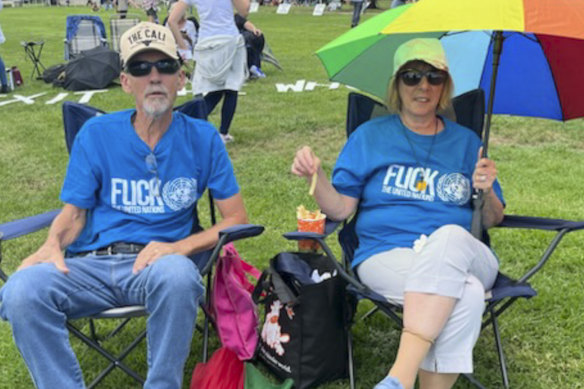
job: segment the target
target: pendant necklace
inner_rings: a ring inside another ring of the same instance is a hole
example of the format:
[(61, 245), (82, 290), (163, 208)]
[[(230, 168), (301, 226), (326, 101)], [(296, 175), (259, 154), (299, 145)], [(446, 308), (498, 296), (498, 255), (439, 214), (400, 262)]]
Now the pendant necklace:
[(425, 163), (421, 164), (416, 154), (414, 146), (407, 133), (408, 130), (401, 119), (398, 115), (400, 121), (402, 130), (405, 137), (409, 145), (415, 160), (418, 165), (422, 167), (422, 170), (418, 179), (417, 179), (415, 184), (416, 190), (421, 192), (425, 190), (427, 186), (427, 183), (425, 179), (425, 171), (429, 161), (435, 141), (436, 136), (438, 127), (438, 122), (439, 118), (435, 117), (435, 127), (434, 132), (430, 146), (426, 158)]

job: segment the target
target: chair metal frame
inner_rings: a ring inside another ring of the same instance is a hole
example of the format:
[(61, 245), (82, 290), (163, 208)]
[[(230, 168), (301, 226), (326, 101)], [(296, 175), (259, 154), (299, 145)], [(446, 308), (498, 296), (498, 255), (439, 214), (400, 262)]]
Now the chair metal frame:
[[(512, 228), (551, 231), (556, 232), (543, 254), (534, 265), (516, 280), (500, 272), (492, 290), (485, 297), (485, 309), (481, 331), (492, 324), (502, 383), (505, 388), (509, 388), (509, 379), (500, 331), (498, 317), (520, 298), (530, 298), (538, 294), (528, 282), (547, 262), (567, 233), (584, 229), (584, 221), (577, 221), (513, 215), (505, 215), (503, 221), (495, 228)], [(340, 275), (348, 281), (348, 290), (359, 299), (368, 299), (376, 306), (359, 319), (365, 320), (379, 310), (392, 319), (398, 326), (403, 327), (401, 306), (389, 302), (382, 296), (373, 291), (361, 282), (351, 269), (351, 261), (356, 237), (354, 229), (355, 217), (349, 222), (343, 222), (344, 226), (339, 233), (339, 241), (343, 250), (342, 262), (338, 261), (324, 239), (342, 223), (328, 221), (324, 234), (297, 232), (286, 234), (286, 238), (295, 240), (312, 239), (320, 243), (326, 255), (334, 261)], [(375, 110), (387, 112), (384, 106), (365, 96), (353, 92), (349, 93), (349, 104), (347, 120), (347, 136), (362, 122), (369, 119)], [(463, 116), (462, 122), (478, 131), (482, 130), (484, 111), (484, 94), (482, 94), (483, 110), (475, 115), (456, 111), (456, 101), (454, 101), (456, 116)], [(355, 389), (355, 375), (352, 354), (353, 347), (351, 332), (349, 330), (348, 343), (349, 358), (348, 362), (351, 389)], [(369, 100), (365, 112), (353, 110), (351, 99), (362, 99)], [(484, 385), (470, 373), (461, 375), (478, 389), (485, 389)], [(488, 244), (489, 238), (486, 234), (484, 239)]]
[[(143, 341), (147, 334), (146, 328), (140, 332), (119, 354), (115, 354), (105, 348), (102, 342), (115, 336), (134, 318), (148, 316), (145, 306), (125, 306), (109, 309), (89, 317), (89, 332), (85, 332), (74, 321), (68, 320), (65, 325), (72, 334), (109, 361), (109, 365), (98, 374), (88, 386), (88, 388), (95, 388), (113, 369), (118, 368), (143, 386), (145, 378), (124, 363), (124, 359)], [(204, 314), (203, 325), (195, 327), (203, 334), (203, 363), (208, 359), (209, 333), (209, 325), (214, 323), (208, 310), (212, 284), (213, 267), (224, 245), (230, 242), (260, 235), (265, 228), (258, 225), (247, 224), (229, 227), (219, 232), (219, 240), (215, 247), (208, 252), (208, 258), (200, 269), (201, 276), (206, 277), (206, 287), (205, 302), (200, 304)], [(46, 213), (6, 223), (0, 225), (0, 266), (2, 261), (2, 254), (1, 245), (3, 241), (11, 240), (40, 230), (49, 226), (61, 210), (54, 210)], [(65, 126), (66, 144), (69, 152), (75, 136), (83, 122), (96, 114), (104, 112), (93, 108), (70, 102), (65, 102), (63, 111), (72, 109), (76, 117), (73, 123)], [(183, 112), (199, 117), (207, 115), (203, 100), (198, 101), (191, 101), (177, 108)], [(95, 321), (99, 319), (122, 319), (121, 323), (106, 335), (97, 334)], [(213, 198), (208, 191), (211, 224), (216, 224), (216, 219)], [(7, 282), (8, 276), (0, 267), (0, 279)], [(198, 223), (198, 217), (195, 209), (194, 218)]]
[[(80, 52), (89, 50), (99, 46), (108, 47), (106, 31), (102, 20), (98, 16), (88, 15), (71, 15), (67, 17), (66, 37), (64, 40), (64, 59), (68, 61), (74, 58), (80, 54)], [(72, 36), (68, 36), (68, 27), (75, 19), (80, 19), (78, 25), (76, 33)], [(93, 32), (90, 38), (84, 36), (80, 36), (80, 28), (91, 28)], [(81, 42), (85, 42), (84, 44), (80, 45)]]

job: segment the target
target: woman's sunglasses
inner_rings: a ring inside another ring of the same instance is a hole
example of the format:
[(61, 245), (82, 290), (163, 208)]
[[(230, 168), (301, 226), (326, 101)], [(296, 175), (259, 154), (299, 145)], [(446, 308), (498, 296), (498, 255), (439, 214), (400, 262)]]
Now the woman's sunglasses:
[(444, 84), (447, 78), (447, 73), (443, 71), (439, 70), (431, 70), (423, 71), (410, 69), (399, 72), (399, 76), (405, 85), (409, 86), (413, 86), (418, 85), (421, 81), (423, 77), (427, 77), (428, 83), (435, 86)]
[(173, 59), (167, 58), (169, 59), (163, 59), (155, 62), (141, 61), (136, 61), (129, 63), (126, 67), (126, 71), (130, 74), (135, 77), (140, 77), (145, 76), (150, 74), (153, 67), (155, 67), (159, 73), (169, 75), (174, 74), (180, 69), (180, 65), (178, 61)]

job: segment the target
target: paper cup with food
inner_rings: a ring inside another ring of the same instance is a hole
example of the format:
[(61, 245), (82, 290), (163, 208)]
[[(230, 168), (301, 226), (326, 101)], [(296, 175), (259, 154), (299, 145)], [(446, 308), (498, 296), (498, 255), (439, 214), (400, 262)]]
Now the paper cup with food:
[[(297, 206), (297, 230), (300, 232), (312, 232), (324, 235), (326, 215), (319, 210), (313, 211), (307, 210), (303, 205)], [(321, 246), (314, 240), (298, 240), (298, 249), (301, 251), (317, 251)]]

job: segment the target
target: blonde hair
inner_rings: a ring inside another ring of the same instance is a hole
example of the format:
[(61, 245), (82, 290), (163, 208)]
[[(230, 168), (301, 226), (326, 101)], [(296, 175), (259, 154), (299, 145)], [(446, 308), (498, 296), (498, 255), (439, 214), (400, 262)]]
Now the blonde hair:
[[(399, 83), (398, 76), (400, 72), (407, 64), (404, 64), (391, 78), (388, 85), (386, 104), (388, 109), (393, 112), (397, 113), (401, 112), (402, 106), (402, 101), (399, 95), (398, 85)], [(437, 111), (445, 111), (451, 107), (451, 100), (454, 87), (452, 79), (447, 71), (447, 78), (444, 84), (437, 108)]]

